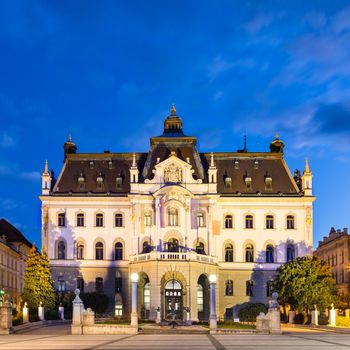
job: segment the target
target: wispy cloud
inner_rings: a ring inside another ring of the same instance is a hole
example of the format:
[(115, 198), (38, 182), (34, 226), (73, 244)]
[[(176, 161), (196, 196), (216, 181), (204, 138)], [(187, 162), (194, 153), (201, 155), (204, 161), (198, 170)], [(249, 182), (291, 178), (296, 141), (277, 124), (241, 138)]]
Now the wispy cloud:
[(274, 16), (271, 14), (258, 14), (253, 18), (246, 23), (245, 28), (249, 33), (255, 34), (264, 28), (268, 26), (273, 22)]
[(4, 133), (0, 134), (0, 147), (3, 148), (8, 148), (15, 147), (16, 145), (16, 143), (13, 137), (8, 134), (9, 133), (3, 132)]

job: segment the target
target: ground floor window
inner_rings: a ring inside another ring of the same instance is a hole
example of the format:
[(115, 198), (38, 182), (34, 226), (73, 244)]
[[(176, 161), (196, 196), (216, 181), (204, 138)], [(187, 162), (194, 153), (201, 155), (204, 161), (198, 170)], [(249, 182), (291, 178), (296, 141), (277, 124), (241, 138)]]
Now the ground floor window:
[(199, 284), (198, 283), (197, 290), (197, 308), (198, 312), (203, 312), (204, 310), (204, 297), (203, 286)]
[(122, 304), (116, 304), (115, 307), (115, 316), (119, 317), (123, 316), (123, 309)]
[(146, 283), (144, 287), (144, 307), (146, 311), (150, 310), (150, 302), (151, 304), (150, 295), (150, 283)]

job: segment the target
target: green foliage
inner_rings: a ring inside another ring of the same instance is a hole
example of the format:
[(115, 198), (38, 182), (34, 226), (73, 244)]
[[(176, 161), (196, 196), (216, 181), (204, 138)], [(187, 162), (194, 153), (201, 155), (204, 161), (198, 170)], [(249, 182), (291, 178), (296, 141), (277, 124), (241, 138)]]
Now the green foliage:
[(336, 319), (336, 325), (340, 327), (350, 327), (350, 319), (344, 316), (337, 316)]
[(29, 322), (35, 322), (40, 321), (38, 314), (38, 310), (36, 309), (29, 309)]
[(57, 310), (49, 310), (45, 311), (45, 320), (60, 320), (59, 315)]
[(73, 305), (72, 303), (75, 297), (75, 293), (71, 291), (67, 291), (69, 292), (64, 292), (62, 295), (61, 302), (64, 309), (65, 318), (67, 319), (71, 319), (72, 317)]
[(301, 313), (295, 315), (295, 319), (294, 320), (295, 324), (306, 324), (307, 322), (307, 316), (305, 314)]
[(49, 259), (44, 249), (41, 256), (33, 244), (28, 258), (24, 276), (24, 287), (22, 295), (22, 300), (28, 303), (28, 309), (37, 309), (41, 301), (46, 310), (54, 309), (55, 305), (55, 294), (53, 284), (53, 280), (51, 276), (51, 272)]
[(266, 314), (268, 310), (267, 306), (261, 303), (249, 303), (239, 311), (238, 316), (241, 322), (254, 322), (256, 321), (256, 317), (262, 312)]
[(84, 293), (80, 294), (80, 297), (84, 303), (84, 307), (87, 308), (91, 308), (95, 313), (100, 314), (106, 311), (109, 301), (108, 296), (104, 294), (96, 292), (91, 292), (89, 293)]
[(23, 324), (23, 316), (21, 312), (16, 312), (16, 314), (13, 314), (12, 320), (13, 326), (15, 326)]
[(321, 312), (318, 318), (318, 324), (321, 325), (328, 325), (328, 319), (327, 315), (323, 312)]
[(337, 291), (335, 286), (335, 282), (331, 275), (330, 267), (322, 260), (320, 260), (316, 257), (305, 257), (298, 258), (283, 265), (277, 270), (277, 275), (274, 284), (274, 288), (279, 294), (279, 300), (282, 305), (290, 305), (292, 309), (298, 309), (300, 312), (312, 310), (316, 304), (319, 309), (323, 310), (334, 302)]
[(349, 294), (344, 294), (340, 295), (335, 298), (335, 303), (334, 301), (335, 308), (340, 309), (344, 309), (342, 310), (349, 309), (350, 309), (350, 294), (348, 293)]

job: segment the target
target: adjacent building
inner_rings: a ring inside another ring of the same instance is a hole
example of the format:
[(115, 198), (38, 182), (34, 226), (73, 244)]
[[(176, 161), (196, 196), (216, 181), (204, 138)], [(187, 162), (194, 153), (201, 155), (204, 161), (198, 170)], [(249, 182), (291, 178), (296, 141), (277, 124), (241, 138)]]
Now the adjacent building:
[(155, 319), (158, 307), (163, 319), (169, 319), (174, 312), (177, 319), (183, 319), (184, 310), (189, 310), (192, 321), (209, 319), (209, 274), (217, 275), (217, 313), (220, 319), (236, 317), (239, 308), (246, 302), (267, 302), (271, 292), (271, 282), (278, 266), (295, 257), (311, 254), (313, 230), (312, 225), (313, 206), (312, 175), (307, 162), (302, 177), (298, 170), (292, 175), (284, 159), (284, 142), (276, 135), (268, 152), (249, 152), (246, 147), (236, 152), (198, 152), (197, 137), (184, 135), (181, 119), (172, 106), (170, 115), (165, 119), (163, 135), (151, 137), (149, 152), (119, 153), (77, 153), (77, 147), (70, 137), (64, 145), (64, 163), (56, 182), (46, 163), (42, 178), (42, 244), (46, 249), (51, 260), (52, 273), (58, 290), (102, 291), (109, 296), (111, 308), (116, 315), (128, 317), (130, 310), (130, 274), (137, 271), (139, 277), (139, 317)]
[(341, 293), (345, 294), (350, 292), (350, 283), (349, 272), (348, 268), (350, 260), (350, 239), (347, 228), (335, 230), (333, 226), (330, 231), (328, 236), (324, 237), (323, 236), (323, 240), (318, 242), (318, 247), (314, 253), (321, 259), (322, 259), (328, 263), (332, 270), (332, 275), (336, 282), (337, 287)]
[[(29, 254), (30, 249), (32, 245), (17, 228), (4, 219), (0, 219), (0, 289), (5, 291), (7, 297), (9, 297), (15, 309), (19, 304), (24, 285), (24, 273), (26, 261)], [(3, 296), (0, 296), (0, 303), (3, 303)]]

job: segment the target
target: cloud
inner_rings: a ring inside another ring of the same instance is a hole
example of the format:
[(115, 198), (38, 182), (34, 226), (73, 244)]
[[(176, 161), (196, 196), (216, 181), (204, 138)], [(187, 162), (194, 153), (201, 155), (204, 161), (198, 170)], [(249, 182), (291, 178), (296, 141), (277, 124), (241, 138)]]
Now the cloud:
[(350, 6), (346, 7), (339, 12), (333, 17), (333, 21), (332, 25), (335, 32), (338, 33), (345, 31), (350, 29), (350, 20), (349, 22), (350, 14)]
[(0, 199), (0, 205), (3, 210), (10, 210), (18, 208), (19, 206), (18, 202), (14, 200), (10, 199)]
[(216, 56), (218, 57), (215, 57), (213, 62), (210, 64), (209, 68), (208, 77), (212, 80), (216, 79), (219, 75), (228, 70), (232, 67), (232, 64), (224, 60), (221, 56)]
[(327, 19), (324, 13), (322, 12), (310, 12), (306, 14), (303, 19), (303, 22), (309, 25), (313, 28), (316, 29), (320, 29), (324, 27), (326, 25)]
[(259, 14), (253, 18), (248, 22), (246, 23), (245, 28), (249, 33), (255, 34), (257, 33), (264, 28), (268, 26), (272, 23), (274, 18), (272, 14)]
[(204, 150), (207, 149), (212, 149), (217, 147), (221, 145), (223, 130), (219, 129), (209, 129), (211, 130), (206, 130), (202, 132), (199, 132), (198, 137), (200, 141), (200, 148)]
[(0, 134), (0, 147), (3, 148), (8, 148), (15, 147), (16, 145), (16, 143), (13, 137), (12, 137), (8, 134), (6, 132), (2, 132), (4, 133)]
[(30, 171), (32, 172), (21, 172), (18, 177), (24, 180), (35, 181), (39, 180), (41, 176), (40, 172), (34, 171)]

